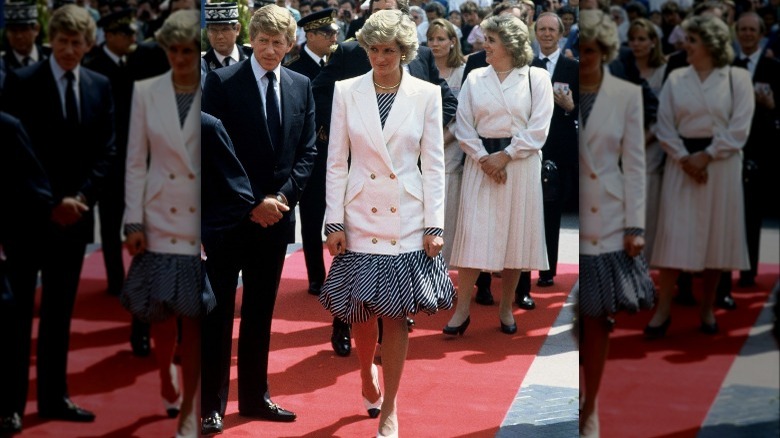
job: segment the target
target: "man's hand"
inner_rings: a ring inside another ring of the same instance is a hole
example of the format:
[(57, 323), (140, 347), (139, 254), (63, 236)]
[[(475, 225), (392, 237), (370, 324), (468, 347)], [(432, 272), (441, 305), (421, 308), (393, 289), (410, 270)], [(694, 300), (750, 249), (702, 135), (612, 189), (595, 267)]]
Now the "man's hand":
[(344, 231), (337, 231), (327, 235), (326, 240), (326, 244), (331, 256), (335, 256), (346, 253), (346, 236)]
[(575, 108), (572, 95), (571, 90), (567, 90), (564, 93), (563, 90), (555, 90), (554, 93), (554, 102), (559, 106), (566, 112), (570, 112)]
[(51, 214), (51, 220), (55, 223), (63, 227), (66, 227), (74, 224), (81, 219), (83, 213), (89, 210), (89, 207), (85, 204), (73, 197), (64, 197), (58, 206), (54, 207)]
[(282, 219), (283, 213), (289, 211), (289, 207), (286, 205), (278, 201), (274, 195), (268, 195), (264, 200), (251, 211), (251, 220), (265, 228), (274, 225)]
[(775, 103), (773, 95), (771, 88), (767, 88), (767, 92), (756, 92), (755, 97), (756, 105), (759, 105), (769, 110), (773, 110), (775, 107)]
[(131, 233), (127, 235), (125, 241), (125, 245), (127, 248), (130, 255), (134, 256), (143, 252), (146, 250), (146, 242), (145, 235), (143, 231), (137, 231)]
[(441, 251), (443, 247), (444, 243), (443, 238), (439, 236), (429, 235), (424, 235), (424, 248), (426, 255), (432, 258), (437, 256)]

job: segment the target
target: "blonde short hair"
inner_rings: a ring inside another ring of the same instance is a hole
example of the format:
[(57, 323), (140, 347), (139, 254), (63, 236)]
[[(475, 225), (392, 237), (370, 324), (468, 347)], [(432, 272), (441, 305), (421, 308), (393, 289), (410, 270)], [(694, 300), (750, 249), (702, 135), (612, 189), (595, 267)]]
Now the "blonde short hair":
[(295, 35), (297, 28), (297, 24), (292, 15), (287, 9), (273, 4), (268, 4), (255, 11), (251, 18), (249, 29), (250, 38), (253, 42), (258, 34), (263, 33), (270, 35), (284, 35), (290, 45), (295, 42)]
[(484, 33), (491, 32), (497, 34), (502, 44), (507, 50), (511, 54), (513, 67), (519, 67), (530, 65), (533, 59), (533, 53), (530, 43), (528, 28), (524, 22), (513, 15), (506, 14), (490, 16), (481, 22), (480, 27)]
[(408, 64), (416, 57), (419, 44), (417, 37), (416, 25), (409, 16), (398, 10), (380, 10), (370, 15), (361, 29), (356, 34), (357, 40), (361, 47), (367, 51), (372, 45), (396, 43), (400, 48), (402, 57), (401, 64)]
[(700, 37), (712, 60), (714, 66), (719, 68), (731, 64), (735, 55), (730, 41), (730, 34), (728, 26), (721, 19), (711, 16), (702, 15), (698, 16), (693, 16), (684, 20), (681, 26), (686, 33), (694, 33)]
[(178, 10), (170, 15), (163, 23), (160, 29), (155, 32), (155, 39), (165, 50), (173, 44), (194, 42), (196, 46), (200, 46), (200, 13), (196, 10)]
[(49, 22), (49, 36), (52, 40), (58, 32), (72, 33), (77, 33), (83, 35), (88, 45), (94, 44), (96, 36), (96, 24), (85, 8), (72, 4), (68, 4), (54, 10)]
[(580, 11), (579, 26), (579, 34), (580, 41), (595, 41), (600, 47), (606, 56), (602, 63), (609, 63), (617, 57), (620, 44), (616, 25), (609, 15), (600, 10), (588, 9)]

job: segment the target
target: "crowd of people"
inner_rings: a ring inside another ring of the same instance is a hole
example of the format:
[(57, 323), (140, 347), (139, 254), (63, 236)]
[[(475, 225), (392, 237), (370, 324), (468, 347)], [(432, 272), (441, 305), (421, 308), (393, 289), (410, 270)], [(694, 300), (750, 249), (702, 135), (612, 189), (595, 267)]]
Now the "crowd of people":
[[(0, 66), (0, 103), (3, 139), (12, 139), (2, 162), (26, 176), (5, 193), (24, 213), (1, 218), (2, 333), (14, 333), (0, 373), (17, 376), (0, 397), (1, 433), (21, 432), (27, 392), (33, 308), (38, 274), (42, 288), (38, 353), (38, 414), (43, 418), (93, 422), (95, 414), (70, 400), (66, 382), (70, 321), (86, 247), (93, 239), (97, 209), (109, 294), (118, 296), (131, 316), (130, 343), (135, 356), (155, 355), (163, 409), (178, 419), (177, 436), (221, 433), (229, 395), (235, 299), (240, 275), (244, 290), (238, 334), (238, 414), (270, 421), (294, 421), (297, 415), (273, 402), (267, 378), (273, 312), (288, 244), (295, 241), (297, 206), (309, 291), (333, 317), (331, 344), (337, 356), (350, 356), (354, 341), (366, 414), (378, 419), (377, 436), (399, 435), (397, 397), (415, 315), (452, 311), (442, 334), (463, 337), (470, 323), (470, 305), (493, 305), (491, 274), (501, 275), (497, 331), (511, 335), (523, 330), (513, 306), (534, 310), (530, 275), (537, 270), (539, 289), (555, 284), (561, 216), (579, 207), (581, 274), (578, 286), (582, 381), (580, 434), (598, 435), (598, 392), (616, 314), (655, 308), (644, 335), (651, 340), (667, 335), (674, 303), (701, 305), (701, 332), (718, 333), (714, 307), (733, 309), (731, 271), (739, 271), (738, 289), (755, 285), (762, 216), (778, 213), (757, 196), (778, 156), (763, 140), (780, 133), (780, 117), (774, 98), (780, 90), (777, 10), (760, 2), (702, 1), (504, 1), (335, 0), (220, 3), (145, 0), (55, 1), (48, 10), (23, 0), (3, 3), (4, 51)], [(698, 301), (692, 293), (693, 275), (701, 275), (703, 291)], [(375, 362), (377, 345), (382, 345), (382, 383)], [(121, 258), (124, 246), (134, 258), (127, 271)], [(322, 237), (334, 261), (327, 272)], [(458, 272), (457, 292), (447, 272)], [(657, 286), (649, 275), (659, 269)]]

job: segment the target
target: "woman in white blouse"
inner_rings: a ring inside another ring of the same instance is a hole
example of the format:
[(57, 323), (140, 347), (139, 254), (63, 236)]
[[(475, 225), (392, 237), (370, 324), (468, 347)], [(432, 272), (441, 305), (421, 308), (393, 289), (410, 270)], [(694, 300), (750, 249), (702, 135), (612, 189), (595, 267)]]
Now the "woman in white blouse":
[(457, 309), (443, 331), (447, 335), (463, 334), (470, 323), (470, 306), (472, 290), (480, 271), (502, 272), (502, 298), (499, 308), (500, 330), (511, 335), (518, 331), (512, 312), (512, 301), (521, 270), (548, 270), (548, 265), (544, 234), (541, 175), (541, 149), (546, 140), (553, 109), (552, 85), (546, 70), (529, 66), (533, 58), (527, 27), (521, 20), (511, 15), (499, 15), (487, 18), (481, 24), (486, 36), (485, 49), (488, 67), (473, 70), (464, 83), (460, 93), (454, 133), (467, 156), (463, 172), (462, 188), (451, 265), (458, 267), (459, 283)]
[(686, 37), (685, 48), (690, 66), (671, 73), (661, 93), (658, 113), (657, 136), (667, 156), (663, 178), (658, 227), (651, 266), (660, 268), (660, 294), (656, 312), (645, 330), (646, 337), (663, 337), (670, 323), (670, 308), (675, 281), (680, 272), (703, 272), (703, 294), (700, 331), (713, 335), (719, 331), (713, 310), (716, 288), (721, 271), (743, 270), (749, 267), (746, 242), (741, 175), (742, 159), (741, 150), (747, 139), (755, 104), (750, 75), (746, 70), (729, 67), (733, 57), (728, 28), (720, 19), (698, 15), (683, 22)]

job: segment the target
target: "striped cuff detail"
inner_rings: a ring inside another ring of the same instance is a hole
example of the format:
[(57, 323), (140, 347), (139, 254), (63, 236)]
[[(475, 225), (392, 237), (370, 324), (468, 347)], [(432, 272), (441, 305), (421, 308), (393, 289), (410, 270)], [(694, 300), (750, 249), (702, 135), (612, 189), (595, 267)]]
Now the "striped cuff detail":
[(325, 224), (325, 234), (326, 236), (332, 233), (340, 231), (345, 231), (344, 224), (342, 223), (328, 223), (330, 224)]
[(442, 228), (434, 227), (427, 227), (426, 229), (425, 227), (424, 235), (430, 235), (442, 237), (444, 232)]
[(644, 235), (644, 229), (640, 228), (628, 228), (624, 229), (624, 236), (638, 236), (643, 237)]
[(132, 233), (140, 231), (144, 231), (144, 225), (140, 223), (131, 223), (129, 224), (125, 224), (124, 227), (124, 232), (125, 236), (126, 236)]

